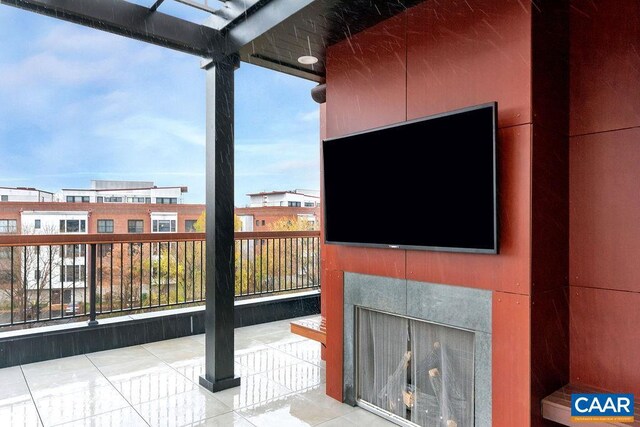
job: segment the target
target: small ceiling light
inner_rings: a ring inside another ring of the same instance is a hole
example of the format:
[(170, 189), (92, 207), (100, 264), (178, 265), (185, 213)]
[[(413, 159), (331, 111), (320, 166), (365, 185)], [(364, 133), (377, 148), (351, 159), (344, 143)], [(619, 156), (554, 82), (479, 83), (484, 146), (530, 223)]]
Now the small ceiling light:
[(317, 63), (318, 62), (318, 58), (314, 56), (302, 56), (298, 58), (298, 62), (304, 65), (312, 65)]

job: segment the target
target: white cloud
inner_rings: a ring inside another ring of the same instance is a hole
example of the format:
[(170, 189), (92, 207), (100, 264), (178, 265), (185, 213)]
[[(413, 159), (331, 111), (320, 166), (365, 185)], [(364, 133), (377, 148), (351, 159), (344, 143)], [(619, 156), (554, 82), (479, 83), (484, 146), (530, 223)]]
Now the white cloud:
[(319, 123), (320, 116), (319, 113), (319, 108), (314, 110), (313, 110), (306, 113), (301, 113), (298, 115), (298, 119), (303, 122), (306, 123)]
[(163, 146), (179, 143), (185, 143), (200, 146), (205, 146), (205, 137), (204, 126), (199, 126), (195, 124), (171, 118), (141, 114), (128, 117), (120, 121), (115, 121), (101, 125), (95, 130), (95, 134), (100, 137), (110, 140), (115, 140), (126, 141), (137, 144), (141, 144), (147, 147)]

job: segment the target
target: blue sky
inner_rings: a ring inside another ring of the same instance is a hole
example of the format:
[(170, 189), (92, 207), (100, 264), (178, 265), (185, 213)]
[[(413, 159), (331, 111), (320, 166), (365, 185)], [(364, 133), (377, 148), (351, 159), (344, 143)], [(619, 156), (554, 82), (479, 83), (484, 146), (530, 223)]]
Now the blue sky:
[[(0, 6), (0, 186), (32, 186), (51, 191), (63, 188), (88, 188), (92, 179), (154, 180), (157, 185), (187, 185), (190, 189), (184, 200), (189, 203), (204, 203), (205, 73), (199, 67), (199, 58), (5, 6)], [(319, 138), (318, 105), (311, 100), (310, 91), (314, 83), (242, 63), (236, 74), (236, 163), (235, 198), (237, 207), (248, 203), (245, 193), (265, 190), (303, 188), (319, 189)]]

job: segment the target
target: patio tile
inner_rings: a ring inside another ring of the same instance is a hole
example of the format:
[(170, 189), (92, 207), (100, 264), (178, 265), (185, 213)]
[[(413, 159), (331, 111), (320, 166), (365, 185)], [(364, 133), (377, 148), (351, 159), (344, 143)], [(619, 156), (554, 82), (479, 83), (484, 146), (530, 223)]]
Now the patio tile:
[(344, 415), (354, 409), (335, 401), (335, 404), (327, 404), (325, 401), (320, 404), (311, 401), (297, 394), (292, 394), (262, 405), (257, 407), (238, 410), (238, 413), (244, 417), (253, 424), (259, 427), (264, 426), (277, 426), (281, 427), (290, 426), (313, 426)]
[(18, 365), (13, 367), (5, 368), (0, 369), (0, 384), (12, 384), (17, 382), (24, 381), (24, 376), (20, 367)]
[(87, 357), (83, 355), (80, 356), (69, 357), (22, 365), (22, 369), (28, 381), (31, 377), (58, 373), (71, 373), (96, 368)]
[(105, 367), (110, 365), (119, 364), (133, 360), (139, 361), (143, 360), (147, 360), (151, 363), (158, 358), (141, 346), (131, 346), (133, 347), (128, 347), (110, 350), (88, 354), (87, 356), (94, 365), (99, 368)]
[(191, 427), (201, 426), (204, 427), (228, 427), (226, 426), (235, 427), (254, 427), (251, 423), (238, 414), (234, 412), (230, 412), (225, 414), (203, 420), (189, 425)]
[(199, 388), (191, 391), (140, 404), (134, 407), (151, 426), (185, 426), (232, 411), (231, 409), (213, 396), (213, 394), (203, 389)]
[(325, 382), (325, 378), (324, 369), (310, 363), (304, 362), (299, 363), (268, 371), (264, 375), (268, 378), (285, 387), (292, 391), (299, 391), (311, 388), (316, 388)]
[(110, 380), (123, 375), (132, 375), (130, 376), (138, 375), (143, 372), (149, 372), (156, 369), (167, 367), (168, 365), (159, 359), (152, 360), (145, 359), (141, 360), (133, 360), (114, 365), (108, 365), (99, 369), (102, 374)]
[(257, 374), (242, 377), (240, 386), (225, 390), (215, 393), (215, 397), (234, 410), (247, 407), (257, 407), (266, 404), (291, 393), (291, 390), (269, 379), (265, 375)]
[(129, 406), (128, 402), (123, 398), (117, 390), (110, 385), (107, 386), (91, 387), (85, 390), (81, 390), (61, 395), (57, 394), (49, 395), (42, 397), (34, 397), (37, 408), (45, 426), (52, 426), (67, 422), (79, 420), (112, 411), (118, 409), (124, 408)]
[(383, 418), (360, 408), (355, 408), (353, 411), (337, 419), (338, 420), (342, 420), (346, 423), (350, 423), (356, 426), (379, 427), (394, 426), (395, 424), (390, 422)]
[(70, 422), (57, 425), (56, 427), (113, 427), (117, 426), (138, 427), (148, 427), (148, 425), (132, 407), (128, 407), (108, 412), (98, 415)]
[(2, 425), (5, 425), (13, 427), (23, 427), (40, 426), (42, 425), (35, 406), (30, 396), (28, 395), (20, 394), (20, 395), (13, 397), (0, 398), (0, 418)]
[(146, 402), (163, 398), (193, 390), (197, 387), (192, 381), (170, 367), (166, 366), (153, 368), (145, 371), (139, 371), (133, 374), (123, 374), (114, 376), (110, 379), (113, 385), (131, 405), (135, 405)]
[(301, 360), (275, 349), (267, 347), (243, 352), (236, 352), (235, 361), (240, 364), (248, 368), (253, 372), (258, 373), (267, 372), (265, 371), (276, 369), (295, 364), (300, 362)]
[(276, 342), (269, 345), (272, 347), (287, 354), (310, 363), (312, 363), (320, 366), (322, 364), (321, 355), (321, 343), (310, 340), (304, 338), (303, 340), (288, 342)]
[(70, 371), (47, 373), (43, 370), (33, 371), (27, 375), (27, 383), (34, 396), (43, 396), (53, 394), (67, 394), (75, 390), (78, 390), (110, 385), (108, 381), (100, 371), (94, 367), (78, 369), (75, 373)]

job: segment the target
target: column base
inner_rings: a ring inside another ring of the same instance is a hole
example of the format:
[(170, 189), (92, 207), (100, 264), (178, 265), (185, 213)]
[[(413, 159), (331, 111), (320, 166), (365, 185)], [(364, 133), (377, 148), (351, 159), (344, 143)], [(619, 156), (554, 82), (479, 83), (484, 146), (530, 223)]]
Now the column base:
[(226, 389), (236, 387), (240, 385), (240, 377), (234, 377), (221, 380), (214, 382), (209, 381), (204, 375), (199, 377), (199, 384), (203, 387), (210, 391), (215, 392), (221, 391)]

